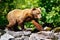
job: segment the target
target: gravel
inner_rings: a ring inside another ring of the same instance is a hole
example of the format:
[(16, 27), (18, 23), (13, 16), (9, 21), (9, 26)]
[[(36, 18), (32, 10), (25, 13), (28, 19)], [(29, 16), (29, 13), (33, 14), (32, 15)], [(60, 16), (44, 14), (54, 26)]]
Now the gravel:
[[(18, 31), (16, 32), (12, 31), (8, 31), (4, 32), (6, 31), (1, 30), (0, 34), (1, 36), (0, 35), (0, 40), (60, 40), (60, 31), (59, 33), (55, 33), (51, 31), (41, 31), (37, 33), (31, 33), (31, 31)], [(1, 32), (3, 31), (4, 33)], [(2, 34), (4, 35), (1, 35)]]

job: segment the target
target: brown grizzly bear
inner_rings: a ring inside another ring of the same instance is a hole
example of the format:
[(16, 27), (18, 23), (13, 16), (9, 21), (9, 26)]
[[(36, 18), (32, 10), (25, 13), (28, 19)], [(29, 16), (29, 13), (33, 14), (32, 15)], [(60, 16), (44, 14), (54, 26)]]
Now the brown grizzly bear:
[(24, 30), (24, 22), (27, 21), (38, 19), (42, 18), (41, 17), (41, 12), (40, 8), (33, 8), (29, 9), (25, 9), (23, 10), (17, 9), (10, 11), (7, 15), (7, 19), (9, 23), (7, 26), (8, 29), (10, 29), (14, 26), (15, 27), (14, 25), (16, 25), (16, 23), (21, 26), (21, 29)]

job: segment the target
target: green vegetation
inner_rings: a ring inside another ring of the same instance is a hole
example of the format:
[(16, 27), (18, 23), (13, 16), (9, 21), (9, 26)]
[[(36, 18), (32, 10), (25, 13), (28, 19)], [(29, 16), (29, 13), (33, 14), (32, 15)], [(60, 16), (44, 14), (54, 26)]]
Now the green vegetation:
[[(6, 27), (4, 26), (8, 24), (8, 20), (7, 22), (6, 16), (8, 12), (14, 9), (22, 9), (36, 7), (40, 7), (42, 11), (41, 15), (42, 13), (42, 19), (37, 21), (39, 22), (39, 23), (43, 25), (43, 24), (47, 23), (48, 25), (48, 23), (53, 25), (53, 27), (57, 27), (60, 26), (60, 0), (0, 0), (0, 27)], [(32, 22), (28, 22), (24, 24), (27, 24), (24, 26), (31, 27), (35, 26), (30, 23)]]

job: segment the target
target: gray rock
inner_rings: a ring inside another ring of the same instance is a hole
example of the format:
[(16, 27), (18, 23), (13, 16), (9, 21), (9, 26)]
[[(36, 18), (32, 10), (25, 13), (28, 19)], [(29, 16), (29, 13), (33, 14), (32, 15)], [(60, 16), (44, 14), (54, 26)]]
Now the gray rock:
[(0, 40), (9, 40), (11, 38), (15, 38), (7, 33), (5, 33), (5, 34), (1, 36)]
[(60, 32), (56, 33), (54, 33), (55, 39), (59, 39), (58, 40), (60, 39)]
[(18, 37), (18, 38), (13, 39), (15, 40), (24, 40), (24, 38)]
[(50, 31), (42, 31), (39, 33), (38, 34), (46, 35), (44, 36), (48, 38), (53, 38), (54, 36), (54, 32)]
[(19, 37), (23, 35), (28, 36), (31, 34), (31, 31), (20, 31), (16, 32), (12, 31), (7, 31), (7, 33), (15, 37)]
[(6, 33), (5, 31), (0, 29), (0, 36)]
[(17, 38), (11, 38), (8, 40), (24, 40), (24, 39), (19, 37)]
[[(29, 40), (29, 35), (32, 33), (29, 31), (20, 31), (16, 32), (12, 31), (6, 31), (7, 34), (5, 35), (10, 35), (14, 37), (15, 38), (9, 38), (9, 40)], [(5, 39), (4, 38), (4, 40), (5, 40)]]
[(24, 35), (23, 31), (16, 32), (12, 31), (8, 31), (7, 33), (15, 37), (19, 37), (23, 35)]
[(58, 40), (60, 40), (59, 38)]
[(29, 40), (29, 37), (27, 36), (22, 36), (20, 37), (14, 38), (10, 38), (10, 40)]
[(30, 37), (26, 36), (25, 35), (24, 40), (29, 40), (29, 38)]
[(31, 31), (23, 31), (24, 35), (25, 35), (29, 36), (31, 33)]
[(43, 39), (46, 40), (53, 40), (51, 39)]
[[(50, 34), (48, 34), (46, 33), (44, 34), (44, 33), (41, 33), (39, 34), (39, 33), (33, 33), (30, 35), (29, 40), (52, 40), (50, 37), (51, 37)], [(46, 35), (45, 34), (46, 34)], [(48, 39), (49, 38), (49, 39)]]
[[(37, 33), (31, 33), (31, 31), (18, 31), (18, 32), (14, 32), (14, 31), (8, 31), (8, 30), (6, 31), (5, 36), (3, 34), (1, 37), (2, 40), (8, 40), (9, 38), (10, 40), (60, 40), (60, 33), (55, 33), (51, 31), (41, 31)], [(2, 39), (3, 37), (4, 39)], [(13, 36), (11, 37), (11, 36)], [(8, 35), (8, 36), (7, 36)], [(8, 37), (9, 36), (9, 37)], [(5, 38), (6, 37), (6, 38)]]

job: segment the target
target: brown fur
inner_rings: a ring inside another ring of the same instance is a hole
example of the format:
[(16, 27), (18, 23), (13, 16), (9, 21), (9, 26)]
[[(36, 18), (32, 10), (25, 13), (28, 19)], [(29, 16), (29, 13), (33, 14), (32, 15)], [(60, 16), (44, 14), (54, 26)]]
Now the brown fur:
[(17, 22), (19, 26), (20, 25), (23, 30), (24, 28), (24, 21), (33, 20), (37, 18), (38, 18), (39, 13), (41, 13), (41, 10), (38, 8), (33, 8), (31, 9), (25, 9), (23, 10), (17, 9), (10, 11), (7, 15), (7, 19), (9, 23), (7, 26), (8, 29), (12, 28)]

